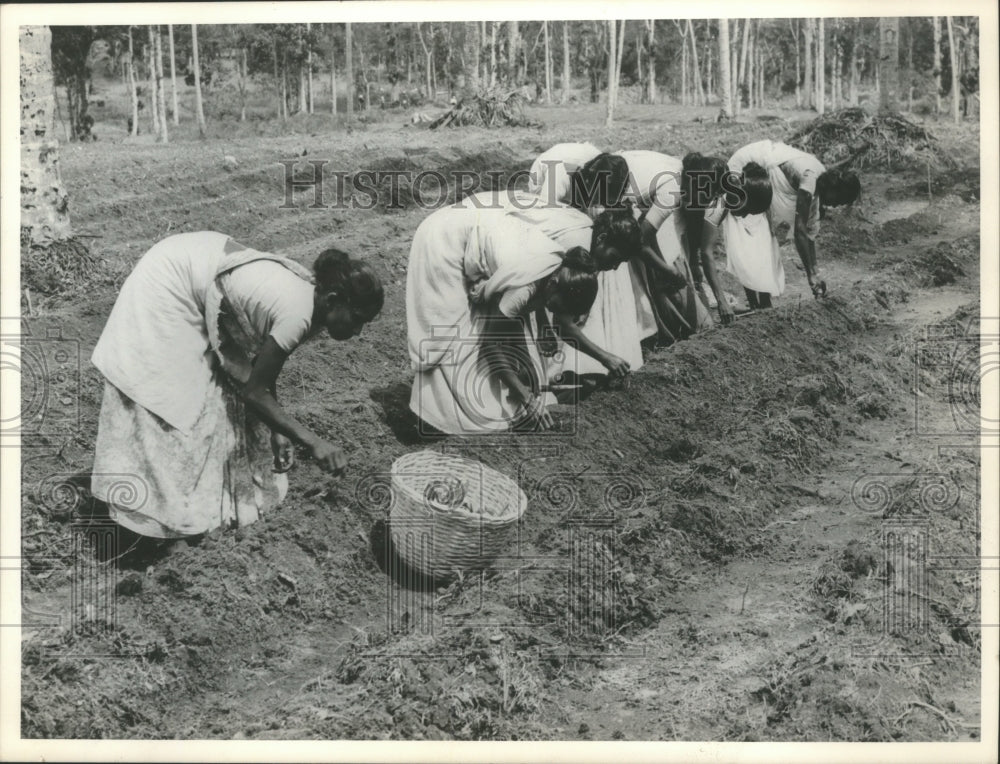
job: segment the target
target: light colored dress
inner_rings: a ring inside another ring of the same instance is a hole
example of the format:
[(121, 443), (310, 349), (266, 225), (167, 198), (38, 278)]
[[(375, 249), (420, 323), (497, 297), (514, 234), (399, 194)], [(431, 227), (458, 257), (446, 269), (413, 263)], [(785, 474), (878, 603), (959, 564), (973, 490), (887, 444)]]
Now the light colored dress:
[(529, 172), (528, 192), (537, 196), (549, 203), (557, 202), (567, 204), (571, 202), (571, 174), (601, 153), (597, 147), (589, 143), (561, 143), (555, 145), (538, 156), (534, 161)]
[(112, 517), (123, 526), (147, 536), (170, 538), (199, 534), (230, 524), (247, 525), (280, 502), (287, 488), (287, 475), (273, 473), (268, 429), (248, 410), (234, 387), (249, 377), (250, 365), (265, 337), (270, 336), (289, 353), (310, 335), (314, 290), (308, 269), (281, 256), (251, 250), (218, 232), (177, 234), (158, 243), (142, 257), (124, 283), (91, 359), (105, 378), (91, 486), (93, 496), (108, 503)]
[(507, 430), (519, 408), (509, 400), (509, 391), (491, 367), (487, 354), (480, 352), (485, 321), (494, 309), (509, 318), (522, 318), (516, 343), (524, 349), (517, 366), (536, 383), (544, 383), (546, 374), (531, 331), (530, 323), (523, 314), (538, 281), (554, 272), (562, 264), (562, 247), (533, 226), (506, 214), (504, 207), (480, 209), (470, 205), (444, 207), (424, 219), (413, 236), (407, 273), (406, 298), (408, 347), (414, 378), (409, 408), (426, 424), (447, 434), (468, 434)]
[(772, 189), (772, 201), (767, 213), (738, 217), (727, 214), (720, 200), (706, 216), (706, 221), (713, 225), (723, 225), (726, 238), (727, 268), (747, 289), (779, 295), (785, 290), (785, 276), (780, 254), (780, 237), (782, 226), (794, 226), (798, 190), (808, 191), (813, 197), (806, 225), (806, 235), (813, 240), (819, 231), (819, 200), (816, 194), (816, 181), (826, 168), (812, 155), (782, 143), (765, 140), (747, 145), (733, 154), (728, 163), (730, 171), (740, 172), (752, 161), (767, 170)]
[[(581, 327), (582, 333), (594, 344), (624, 358), (634, 371), (643, 365), (642, 350), (635, 320), (629, 317), (636, 315), (632, 283), (627, 266), (623, 265), (616, 271), (598, 272), (598, 290), (595, 302)], [(502, 207), (508, 215), (524, 221), (536, 227), (566, 250), (578, 246), (590, 250), (593, 220), (586, 214), (565, 204), (549, 202), (543, 195), (518, 192), (492, 192), (476, 194), (463, 200), (463, 204), (484, 207)], [(554, 359), (543, 359), (549, 380), (558, 381), (567, 371), (576, 374), (606, 374), (607, 370), (598, 360), (562, 342)]]
[(679, 339), (713, 324), (711, 316), (697, 295), (683, 241), (684, 231), (683, 217), (676, 213), (681, 207), (683, 199), (682, 172), (682, 160), (658, 152), (643, 150), (619, 152), (628, 165), (629, 174), (624, 197), (636, 205), (636, 214), (652, 225), (657, 232), (657, 243), (666, 263), (675, 266), (686, 278), (687, 286), (667, 296), (672, 310), (670, 314), (658, 315), (650, 296), (657, 282), (657, 275), (639, 261), (629, 261), (641, 333), (644, 338), (661, 333), (668, 339)]

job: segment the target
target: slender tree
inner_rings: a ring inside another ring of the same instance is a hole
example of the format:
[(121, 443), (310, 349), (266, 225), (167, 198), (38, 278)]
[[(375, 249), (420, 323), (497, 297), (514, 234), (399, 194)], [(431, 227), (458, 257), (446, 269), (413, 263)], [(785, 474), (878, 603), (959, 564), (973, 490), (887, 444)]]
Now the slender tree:
[(546, 103), (552, 104), (552, 82), (551, 55), (549, 41), (548, 24), (548, 20), (543, 20), (542, 25), (544, 40), (544, 61), (545, 91)]
[(131, 24), (128, 29), (128, 41), (129, 45), (128, 60), (129, 91), (132, 110), (131, 129), (131, 134), (133, 137), (138, 135), (138, 99), (134, 60), (134, 48), (132, 30)]
[(490, 64), (490, 86), (496, 85), (497, 79), (497, 30), (500, 22), (492, 21), (491, 26)]
[(166, 113), (166, 107), (165, 90), (163, 82), (164, 75), (162, 55), (162, 37), (159, 25), (157, 25), (155, 31), (156, 88), (158, 101), (158, 113), (160, 121), (160, 128), (161, 140), (165, 143), (169, 142), (168, 131), (168, 125)]
[(819, 114), (825, 113), (825, 103), (826, 99), (825, 92), (825, 18), (819, 18), (816, 40), (817, 47), (816, 62), (816, 109)]
[(701, 78), (701, 72), (697, 49), (697, 42), (695, 37), (693, 20), (688, 19), (688, 33), (690, 38), (692, 61), (692, 71), (694, 76), (695, 86), (695, 92), (697, 96), (697, 104), (703, 106), (706, 104), (706, 98)]
[(337, 99), (336, 53), (336, 43), (334, 35), (334, 28), (331, 24), (330, 37), (330, 67), (331, 81), (330, 85), (331, 91), (331, 111), (332, 115), (336, 116), (338, 112)]
[(720, 112), (720, 117), (724, 119), (731, 118), (733, 114), (732, 103), (732, 91), (730, 59), (729, 19), (718, 19), (719, 73), (719, 92), (721, 105)]
[(311, 24), (307, 22), (307, 37), (308, 41), (307, 62), (307, 69), (308, 77), (307, 81), (308, 95), (308, 113), (313, 115), (314, 111), (313, 69), (313, 55), (311, 37)]
[(197, 25), (192, 25), (192, 51), (194, 75), (194, 81), (196, 101), (196, 113), (200, 136), (205, 136), (206, 124), (204, 112), (201, 85), (201, 75), (199, 59), (199, 52), (197, 30)]
[(805, 102), (803, 105), (807, 108), (812, 107), (814, 103), (813, 80), (814, 69), (813, 58), (813, 44), (815, 19), (805, 19), (804, 36), (804, 71), (803, 92), (805, 96)]
[(571, 81), (570, 58), (569, 33), (569, 21), (562, 21), (563, 58), (563, 65), (562, 88), (561, 103), (568, 103), (570, 95)]
[(345, 78), (347, 85), (347, 99), (346, 114), (348, 121), (353, 120), (354, 112), (355, 88), (354, 79), (352, 25), (349, 22), (345, 24)]
[(652, 104), (657, 100), (655, 50), (655, 19), (650, 19), (645, 22), (646, 25), (648, 53), (647, 58), (647, 101)]
[(159, 96), (157, 90), (155, 56), (154, 30), (152, 25), (147, 25), (147, 34), (148, 40), (146, 61), (150, 108), (149, 111), (151, 122), (151, 133), (159, 137), (160, 131), (160, 121), (158, 111)]
[(614, 20), (608, 20), (608, 80), (606, 120), (606, 126), (610, 126), (613, 124), (615, 101), (615, 93), (616, 85), (615, 76), (617, 72), (616, 60), (617, 48), (617, 22)]
[(935, 102), (936, 106), (935, 113), (940, 113), (941, 109), (942, 78), (941, 55), (941, 17), (933, 16), (933, 61), (932, 74), (934, 78), (935, 86)]
[(508, 21), (508, 57), (507, 61), (509, 84), (512, 86), (518, 84), (518, 61), (520, 44), (519, 39), (519, 22), (515, 20)]
[(899, 110), (899, 81), (898, 70), (899, 58), (898, 54), (899, 17), (884, 17), (879, 19), (879, 32), (880, 36), (878, 80), (880, 101), (880, 111), (896, 114)]
[(953, 17), (947, 16), (947, 24), (951, 73), (952, 107), (953, 119), (956, 125), (961, 123), (960, 103), (961, 97), (960, 92), (959, 61), (956, 38), (954, 27)]
[(174, 38), (172, 25), (167, 25), (168, 31), (170, 72), (172, 89), (172, 100), (173, 110), (172, 115), (174, 124), (179, 126), (178, 93), (175, 66), (175, 55)]

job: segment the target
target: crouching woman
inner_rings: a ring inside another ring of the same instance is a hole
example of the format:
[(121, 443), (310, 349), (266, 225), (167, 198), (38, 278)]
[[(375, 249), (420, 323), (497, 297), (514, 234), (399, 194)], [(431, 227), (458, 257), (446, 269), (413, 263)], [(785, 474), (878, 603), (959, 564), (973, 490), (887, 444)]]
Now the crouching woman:
[(508, 430), (513, 427), (547, 428), (551, 423), (544, 391), (545, 370), (537, 348), (537, 331), (531, 316), (542, 307), (561, 317), (586, 315), (593, 304), (597, 290), (597, 271), (588, 252), (580, 248), (565, 249), (531, 224), (506, 214), (504, 210), (451, 207), (434, 212), (419, 225), (411, 245), (406, 292), (408, 347), (414, 379), (409, 406), (431, 433), (466, 434)]
[(384, 298), (381, 283), (368, 266), (333, 248), (320, 254), (312, 272), (287, 257), (246, 248), (222, 233), (204, 232), (174, 235), (156, 244), (142, 257), (124, 283), (91, 359), (105, 379), (91, 486), (94, 497), (107, 503), (113, 520), (140, 536), (164, 539), (196, 536), (223, 527), (248, 525), (281, 502), (287, 489), (287, 470), (293, 465), (293, 442), (304, 446), (323, 469), (339, 474), (347, 466), (343, 450), (310, 431), (283, 410), (276, 397), (276, 382), (285, 361), (296, 348), (325, 331), (336, 340), (349, 340), (380, 312)]

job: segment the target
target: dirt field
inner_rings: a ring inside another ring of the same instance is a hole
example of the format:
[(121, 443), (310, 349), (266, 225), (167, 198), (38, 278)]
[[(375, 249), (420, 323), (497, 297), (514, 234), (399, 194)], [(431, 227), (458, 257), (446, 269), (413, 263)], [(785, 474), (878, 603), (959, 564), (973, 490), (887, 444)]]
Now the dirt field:
[[(979, 722), (979, 453), (968, 423), (978, 421), (978, 393), (953, 373), (967, 331), (979, 317), (979, 159), (976, 127), (933, 126), (957, 167), (869, 171), (861, 204), (825, 219), (818, 247), (831, 297), (813, 301), (790, 243), (782, 249), (790, 288), (774, 309), (653, 353), (625, 390), (602, 390), (561, 411), (554, 436), (421, 441), (410, 413), (403, 296), (410, 236), (426, 212), (401, 193), (402, 209), (309, 209), (306, 192), (287, 210), (281, 159), (329, 159), (328, 169), (517, 170), (554, 142), (587, 139), (602, 147), (727, 154), (751, 140), (788, 135), (788, 124), (694, 122), (713, 110), (625, 106), (615, 129), (606, 130), (599, 106), (535, 109), (541, 129), (425, 131), (394, 120), (335, 130), (320, 116), (291, 124), (294, 135), (269, 136), (264, 122), (215, 127), (206, 142), (182, 134), (171, 145), (123, 141), (98, 121), (98, 143), (64, 146), (61, 159), (75, 226), (100, 259), (82, 287), (56, 298), (33, 292), (31, 335), (78, 340), (83, 365), (78, 389), (50, 396), (47, 422), (68, 421), (26, 441), (23, 459), (24, 604), (34, 615), (23, 642), (22, 733), (24, 737), (375, 739), (798, 740), (976, 740)], [(297, 418), (347, 449), (349, 476), (330, 480), (302, 455), (281, 510), (239, 532), (221, 533), (135, 569), (105, 565), (75, 551), (76, 516), (87, 502), (52, 486), (91, 467), (102, 381), (88, 360), (123, 276), (150, 244), (171, 233), (211, 229), (307, 262), (333, 244), (375, 263), (387, 282), (386, 310), (353, 342), (320, 341), (294, 354), (281, 379), (281, 399)], [(414, 589), (399, 587), (383, 570), (385, 496), (379, 489), (394, 458), (422, 447), (447, 448), (519, 477), (531, 500), (514, 546), (494, 571)], [(82, 580), (115, 606), (73, 611)]]

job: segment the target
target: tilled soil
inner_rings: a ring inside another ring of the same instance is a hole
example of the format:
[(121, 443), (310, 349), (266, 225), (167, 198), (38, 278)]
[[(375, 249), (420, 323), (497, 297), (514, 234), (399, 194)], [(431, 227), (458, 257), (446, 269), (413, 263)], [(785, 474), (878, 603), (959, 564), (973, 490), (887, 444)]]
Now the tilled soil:
[[(668, 151), (729, 151), (761, 134), (758, 126), (624, 123), (613, 141), (602, 129), (426, 132), (375, 125), (370, 132), (220, 140), (195, 156), (191, 144), (74, 147), (62, 160), (79, 231), (101, 235), (91, 246), (105, 261), (86, 288), (59, 298), (35, 295), (30, 332), (79, 342), (80, 382), (49, 401), (43, 433), (26, 439), (23, 466), (24, 629), (21, 733), (27, 737), (751, 740), (970, 740), (979, 735), (979, 514), (978, 389), (961, 368), (968, 347), (978, 348), (979, 208), (963, 176), (916, 192), (921, 173), (869, 174), (863, 203), (825, 219), (818, 248), (831, 296), (813, 301), (789, 243), (783, 249), (790, 288), (775, 308), (653, 353), (624, 389), (601, 389), (557, 410), (558, 428), (546, 436), (426, 439), (410, 413), (403, 293), (409, 238), (425, 212), (401, 193), (399, 209), (335, 210), (284, 209), (283, 159), (301, 154), (331, 160), (331, 168), (518, 170), (550, 144), (570, 138)], [(91, 462), (102, 380), (87, 362), (124, 273), (149, 245), (169, 232), (220, 229), (258, 248), (272, 248), (306, 261), (330, 243), (372, 260), (387, 280), (386, 309), (357, 341), (308, 345), (292, 357), (280, 382), (282, 399), (296, 417), (348, 449), (352, 471), (342, 480), (327, 478), (301, 454), (283, 507), (251, 527), (210, 536), (161, 558), (102, 563), (78, 547), (87, 492), (68, 492), (65, 477), (88, 472)], [(387, 474), (393, 459), (421, 447), (467, 455), (518, 479), (530, 502), (506, 556), (488, 571), (432, 580), (400, 575), (386, 540)], [(74, 592), (99, 593), (74, 610)]]

